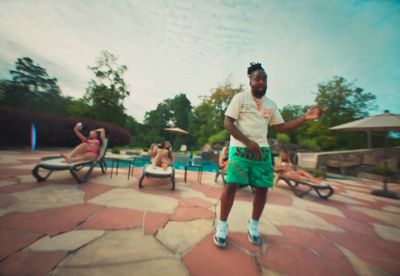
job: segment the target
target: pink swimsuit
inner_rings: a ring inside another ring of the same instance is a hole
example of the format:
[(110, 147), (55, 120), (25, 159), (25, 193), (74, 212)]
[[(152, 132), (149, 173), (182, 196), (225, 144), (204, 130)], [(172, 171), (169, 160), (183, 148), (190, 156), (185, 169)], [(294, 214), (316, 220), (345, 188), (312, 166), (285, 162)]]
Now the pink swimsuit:
[[(94, 153), (96, 156), (96, 160), (99, 156), (99, 154), (98, 150), (90, 149), (91, 148), (87, 149), (86, 148), (86, 153)], [(93, 141), (92, 143), (99, 145), (100, 145), (100, 141), (98, 139), (95, 139), (91, 140), (87, 140), (83, 143), (88, 144), (90, 144), (89, 141)]]

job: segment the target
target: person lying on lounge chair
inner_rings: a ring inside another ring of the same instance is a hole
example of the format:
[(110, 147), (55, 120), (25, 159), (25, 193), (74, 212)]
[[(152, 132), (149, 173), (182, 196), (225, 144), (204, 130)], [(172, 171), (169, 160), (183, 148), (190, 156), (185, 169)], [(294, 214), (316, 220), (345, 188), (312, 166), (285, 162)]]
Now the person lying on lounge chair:
[[(156, 153), (154, 156), (152, 163), (154, 167), (157, 166), (162, 167), (166, 171), (168, 167), (172, 165), (174, 158), (174, 157), (171, 150), (171, 145), (169, 141), (165, 141), (161, 146), (157, 148)], [(153, 147), (150, 153), (150, 157), (153, 152), (154, 155), (154, 147)]]
[(229, 163), (228, 157), (229, 143), (227, 143), (222, 150), (219, 156), (218, 165), (219, 169), (224, 171), (225, 172), (226, 172), (228, 165), (228, 161)]
[(156, 143), (152, 143), (150, 147), (149, 154), (151, 162), (152, 164), (153, 162), (154, 159), (157, 154), (158, 149), (159, 149), (157, 144)]
[(105, 132), (104, 128), (95, 129), (89, 132), (89, 136), (86, 138), (80, 131), (82, 127), (82, 123), (78, 123), (73, 130), (74, 132), (82, 142), (82, 143), (75, 148), (71, 153), (65, 154), (61, 153), (60, 155), (65, 159), (66, 163), (71, 163), (89, 160), (96, 160), (99, 156), (99, 151), (101, 147), (105, 142)]
[(276, 162), (275, 167), (275, 179), (276, 181), (278, 177), (279, 179), (279, 174), (280, 174), (296, 181), (307, 181), (314, 184), (320, 184), (324, 183), (324, 179), (321, 177), (315, 177), (306, 171), (302, 169), (299, 167), (296, 168), (290, 161), (286, 152), (282, 151), (280, 151), (279, 156), (280, 157), (278, 162)]

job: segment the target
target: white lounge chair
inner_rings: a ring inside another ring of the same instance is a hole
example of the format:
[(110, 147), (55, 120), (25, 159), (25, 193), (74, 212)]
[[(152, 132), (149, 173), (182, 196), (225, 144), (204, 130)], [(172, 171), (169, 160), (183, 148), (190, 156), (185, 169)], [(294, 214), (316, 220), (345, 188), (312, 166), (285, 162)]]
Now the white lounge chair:
[(170, 166), (165, 170), (163, 168), (156, 166), (155, 168), (152, 164), (148, 164), (143, 168), (143, 172), (141, 177), (139, 181), (139, 188), (143, 188), (143, 181), (145, 177), (164, 178), (170, 178), (172, 182), (172, 190), (176, 189), (175, 188), (175, 171), (172, 165)]
[[(105, 160), (105, 155), (107, 148), (108, 142), (107, 138), (103, 144), (100, 149), (100, 153), (98, 159), (94, 161), (85, 161), (73, 163), (65, 163), (65, 159), (58, 156), (50, 157), (45, 157), (41, 159), (40, 163), (36, 165), (32, 171), (33, 176), (37, 179), (37, 182), (42, 182), (46, 180), (54, 171), (58, 171), (69, 170), (71, 174), (76, 180), (78, 184), (86, 182), (90, 175), (91, 175), (92, 170), (99, 164), (104, 175), (107, 167)], [(88, 171), (81, 177), (76, 173), (85, 167), (88, 167)], [(48, 171), (46, 175), (42, 177), (39, 173), (40, 169)]]

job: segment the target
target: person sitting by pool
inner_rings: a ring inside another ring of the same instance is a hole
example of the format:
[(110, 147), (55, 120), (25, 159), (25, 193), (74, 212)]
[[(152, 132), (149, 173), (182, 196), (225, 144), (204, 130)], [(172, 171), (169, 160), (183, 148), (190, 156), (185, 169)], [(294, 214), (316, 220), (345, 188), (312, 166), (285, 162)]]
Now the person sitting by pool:
[(152, 161), (153, 161), (154, 158), (157, 154), (158, 148), (157, 144), (153, 143), (152, 143), (150, 147), (149, 154), (151, 162)]
[(227, 142), (223, 148), (219, 156), (218, 165), (219, 169), (224, 171), (225, 173), (228, 167), (228, 156), (229, 146), (229, 142)]
[(174, 157), (171, 150), (171, 145), (169, 141), (165, 141), (164, 143), (157, 148), (156, 153), (154, 157), (152, 162), (153, 166), (158, 166), (163, 168), (163, 170), (167, 170), (168, 167), (172, 165), (174, 158)]
[(278, 179), (280, 174), (296, 181), (306, 181), (310, 182), (314, 184), (323, 184), (324, 180), (322, 177), (315, 177), (306, 171), (302, 169), (299, 167), (295, 167), (291, 161), (289, 160), (288, 155), (285, 151), (280, 151), (279, 155), (279, 159), (277, 163), (276, 161), (275, 168), (275, 184)]
[(82, 142), (82, 143), (75, 148), (71, 153), (67, 154), (61, 153), (61, 157), (64, 158), (67, 163), (71, 163), (89, 160), (96, 160), (99, 156), (99, 151), (101, 147), (105, 142), (105, 132), (104, 128), (95, 129), (89, 132), (89, 136), (86, 138), (80, 131), (82, 127), (82, 123), (78, 123), (73, 130), (74, 132)]

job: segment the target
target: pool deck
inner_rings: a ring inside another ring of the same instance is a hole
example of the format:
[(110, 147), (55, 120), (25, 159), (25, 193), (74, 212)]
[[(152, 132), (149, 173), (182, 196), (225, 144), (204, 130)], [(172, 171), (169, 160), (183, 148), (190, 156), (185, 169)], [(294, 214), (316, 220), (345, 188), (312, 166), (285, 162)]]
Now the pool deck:
[[(400, 275), (400, 201), (371, 195), (371, 189), (382, 187), (381, 183), (362, 180), (329, 179), (329, 184), (335, 188), (335, 194), (328, 200), (320, 199), (312, 193), (300, 199), (282, 182), (268, 192), (267, 204), (259, 225), (264, 240), (260, 246), (251, 245), (246, 238), (246, 221), (250, 218), (252, 194), (248, 188), (239, 191), (229, 219), (229, 239), (226, 249), (216, 248), (212, 240), (215, 219), (219, 212), (219, 198), (223, 187), (221, 181), (214, 183), (215, 173), (203, 173), (202, 184), (197, 183), (197, 172), (189, 172), (187, 184), (183, 180), (184, 171), (176, 170), (176, 190), (172, 192), (170, 180), (166, 179), (145, 179), (143, 189), (137, 188), (142, 169), (135, 168), (133, 176), (128, 181), (126, 169), (120, 169), (118, 176), (103, 175), (99, 169), (95, 170), (87, 183), (78, 186), (68, 172), (55, 172), (45, 183), (36, 183), (30, 171), (42, 156), (55, 155), (55, 152), (43, 151), (0, 151), (0, 275), (215, 275)], [(400, 193), (400, 184), (389, 184), (390, 189)]]

